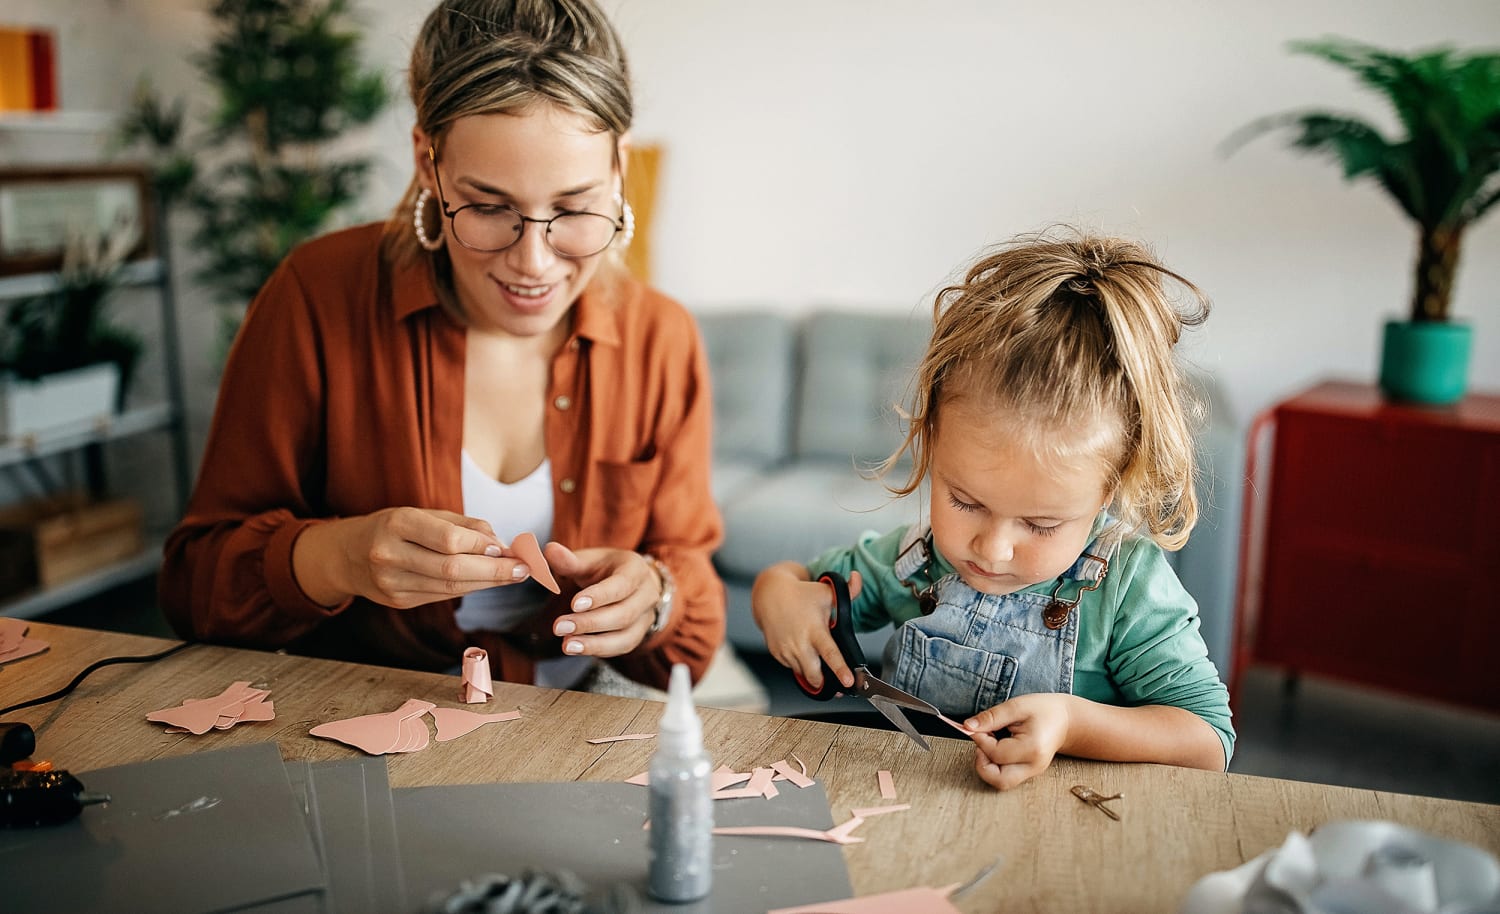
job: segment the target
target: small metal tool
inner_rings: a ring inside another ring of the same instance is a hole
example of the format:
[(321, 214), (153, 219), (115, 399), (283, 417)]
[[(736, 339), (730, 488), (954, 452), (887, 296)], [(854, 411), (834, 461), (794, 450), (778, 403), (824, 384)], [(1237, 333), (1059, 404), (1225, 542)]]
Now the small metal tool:
[(1115, 821), (1120, 821), (1121, 816), (1105, 805), (1106, 802), (1123, 798), (1121, 793), (1110, 796), (1103, 796), (1085, 785), (1076, 785), (1071, 788), (1071, 792), (1080, 800), (1096, 808)]

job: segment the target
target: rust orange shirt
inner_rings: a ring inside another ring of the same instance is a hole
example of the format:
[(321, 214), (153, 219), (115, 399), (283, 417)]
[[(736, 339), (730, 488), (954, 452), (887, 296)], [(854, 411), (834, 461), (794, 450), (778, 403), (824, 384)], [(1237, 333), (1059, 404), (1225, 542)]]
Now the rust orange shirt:
[[(486, 648), (496, 678), (531, 682), (536, 657), (556, 656), (561, 646), (550, 626), (574, 592), (567, 588), (525, 627), (505, 635), (464, 634), (455, 623), (456, 600), (399, 611), (358, 598), (330, 608), (308, 599), (293, 576), (292, 549), (297, 536), (311, 524), (406, 505), (462, 512), (461, 461), (465, 383), (465, 329), (438, 304), (430, 264), (391, 269), (380, 258), (381, 225), (373, 224), (328, 235), (297, 248), (271, 277), (250, 307), (227, 362), (198, 481), (185, 516), (167, 540), (159, 590), (166, 617), (182, 637), (438, 671), (455, 667), (469, 644)], [(631, 678), (665, 688), (672, 662), (685, 662), (699, 678), (724, 635), (725, 592), (710, 563), (723, 529), (709, 486), (712, 401), (706, 357), (695, 322), (681, 305), (628, 277), (601, 290), (597, 279), (573, 307), (571, 334), (552, 360), (544, 433), (553, 476), (554, 540), (574, 548), (606, 546), (652, 553), (669, 566), (678, 586), (667, 625), (630, 654), (610, 661)]]

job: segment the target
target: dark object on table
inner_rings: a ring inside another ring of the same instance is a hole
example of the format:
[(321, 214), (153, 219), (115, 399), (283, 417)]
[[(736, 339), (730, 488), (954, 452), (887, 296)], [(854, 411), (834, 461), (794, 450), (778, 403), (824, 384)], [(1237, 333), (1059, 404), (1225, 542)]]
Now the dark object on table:
[(611, 887), (602, 898), (592, 899), (587, 896), (587, 887), (581, 879), (566, 871), (552, 873), (526, 869), (519, 877), (491, 874), (463, 882), (456, 891), (446, 896), (434, 895), (422, 910), (424, 914), (630, 914), (639, 910), (639, 900), (634, 890), (626, 886)]

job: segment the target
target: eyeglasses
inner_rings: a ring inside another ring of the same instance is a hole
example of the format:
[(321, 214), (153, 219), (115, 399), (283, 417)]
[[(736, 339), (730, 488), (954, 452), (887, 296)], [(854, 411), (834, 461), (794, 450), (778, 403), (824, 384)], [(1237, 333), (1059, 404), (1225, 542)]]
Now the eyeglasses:
[(530, 218), (508, 205), (474, 203), (451, 210), (446, 201), (436, 163), (434, 150), (429, 148), (442, 213), (449, 221), (452, 238), (468, 249), (489, 253), (506, 250), (521, 240), (528, 222), (544, 226), (544, 239), (552, 251), (562, 257), (581, 258), (600, 253), (611, 244), (616, 234), (625, 228), (623, 220), (587, 211), (565, 212), (548, 219)]

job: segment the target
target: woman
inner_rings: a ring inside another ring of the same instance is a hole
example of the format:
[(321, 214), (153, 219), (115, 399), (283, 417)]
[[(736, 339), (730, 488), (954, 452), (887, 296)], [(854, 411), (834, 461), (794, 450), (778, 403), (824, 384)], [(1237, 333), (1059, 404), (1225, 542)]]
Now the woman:
[[(198, 484), (186, 515), (167, 542), (160, 595), (169, 619), (182, 636), (395, 665), (451, 670), (468, 644), (488, 649), (494, 676), (514, 681), (577, 687), (601, 657), (635, 680), (664, 688), (673, 662), (686, 662), (699, 678), (723, 637), (725, 597), (709, 561), (722, 529), (709, 489), (711, 399), (706, 361), (695, 324), (685, 309), (625, 275), (617, 260), (633, 226), (621, 193), (631, 101), (624, 51), (609, 22), (590, 0), (444, 0), (425, 22), (413, 51), (409, 82), (418, 120), (412, 134), (416, 171), (405, 200), (389, 222), (342, 231), (303, 245), (288, 257), (252, 303), (227, 363)], [(507, 545), (525, 531), (536, 533), (563, 594), (550, 599)]]

